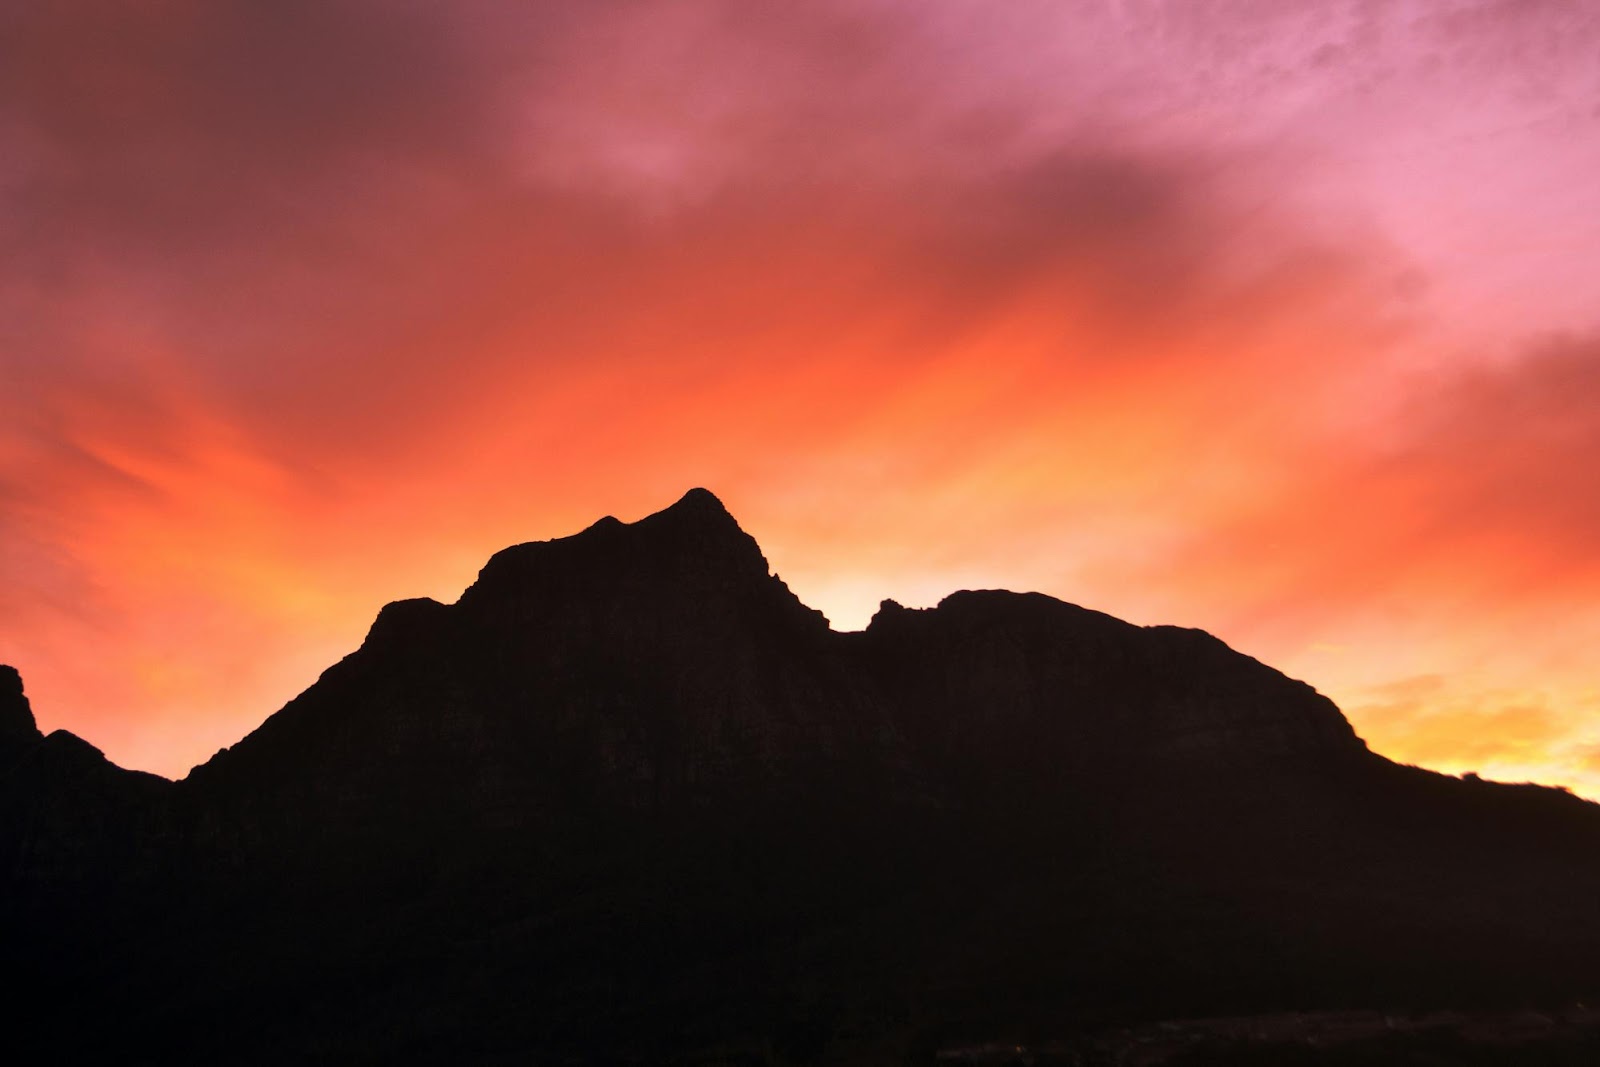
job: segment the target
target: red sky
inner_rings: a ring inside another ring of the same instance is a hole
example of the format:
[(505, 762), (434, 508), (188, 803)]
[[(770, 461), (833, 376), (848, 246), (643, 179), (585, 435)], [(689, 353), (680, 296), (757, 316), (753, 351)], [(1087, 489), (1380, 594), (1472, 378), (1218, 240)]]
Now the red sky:
[(961, 586), (1036, 589), (1141, 622), (1198, 625), (1333, 696), (1377, 751), (1442, 769), (1600, 789), (1600, 63), (1600, 4), (1574, 0), (1193, 0), (488, 3), (357, 0), (153, 0), (148, 3), (7, 4), (0, 19), (0, 660), (21, 668), (43, 727), (70, 727), (123, 764), (175, 775), (240, 737), (357, 643), (382, 602), (421, 594), (452, 601), (496, 548), (575, 531), (604, 513), (633, 520), (703, 483), (721, 495), (797, 593), (844, 629), (862, 626), (882, 597), (924, 605)]

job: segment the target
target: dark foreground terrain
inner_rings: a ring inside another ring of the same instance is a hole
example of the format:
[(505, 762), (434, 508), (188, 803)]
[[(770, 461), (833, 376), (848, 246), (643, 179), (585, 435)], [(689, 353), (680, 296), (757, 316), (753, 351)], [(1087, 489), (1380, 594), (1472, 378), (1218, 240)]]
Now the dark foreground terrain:
[[(607, 518), (577, 536), (501, 551), (455, 605), (405, 600), (382, 609), (364, 644), (253, 733), (176, 783), (111, 766), (91, 745), (63, 731), (41, 738), (15, 672), (0, 668), (0, 942), (4, 947), (8, 1062), (325, 1063), (983, 1062), (1600, 1063), (1583, 998), (1600, 990), (1600, 808), (1553, 789), (1456, 780), (1372, 755), (1326, 698), (1196, 630), (1139, 627), (1039, 595), (964, 591), (920, 612), (886, 602), (866, 632), (841, 634), (794, 598), (715, 497), (701, 490), (631, 526)], [(1459, 1020), (1442, 1027), (1389, 1025), (1337, 1039), (1292, 1028), (1340, 1017)], [(1225, 1018), (1302, 1019), (1285, 1031), (1229, 1032)], [(1478, 1022), (1538, 1017), (1551, 1024), (1506, 1034)]]

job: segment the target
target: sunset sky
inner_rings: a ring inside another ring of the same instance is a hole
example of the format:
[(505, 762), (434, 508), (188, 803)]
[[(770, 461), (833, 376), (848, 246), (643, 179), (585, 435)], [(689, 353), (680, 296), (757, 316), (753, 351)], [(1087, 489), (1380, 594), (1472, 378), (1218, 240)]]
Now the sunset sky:
[(69, 727), (124, 765), (176, 776), (252, 728), (358, 643), (384, 601), (419, 595), (454, 601), (493, 550), (571, 532), (608, 513), (632, 521), (702, 484), (720, 495), (797, 594), (844, 629), (862, 627), (883, 597), (924, 606), (961, 587), (1035, 589), (1133, 620), (1199, 626), (1334, 697), (1377, 752), (1448, 771), (1559, 783), (1600, 798), (1600, 2), (1593, 0), (911, 0), (486, 3), (473, 0), (193, 0), (0, 4), (0, 659), (21, 669), (42, 728)]

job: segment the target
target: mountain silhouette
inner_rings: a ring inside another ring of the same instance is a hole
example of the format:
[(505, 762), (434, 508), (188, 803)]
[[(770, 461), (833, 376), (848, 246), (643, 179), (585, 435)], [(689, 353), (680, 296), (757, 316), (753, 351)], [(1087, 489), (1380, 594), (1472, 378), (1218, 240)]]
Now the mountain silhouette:
[(1456, 779), (1392, 763), (1369, 751), (1329, 700), (1199, 630), (1137, 626), (1037, 594), (966, 590), (922, 611), (886, 601), (862, 633), (836, 633), (772, 574), (758, 546), (711, 493), (696, 488), (666, 510), (629, 525), (608, 517), (573, 536), (498, 552), (455, 604), (410, 599), (383, 607), (361, 646), (252, 733), (176, 782), (118, 768), (68, 732), (40, 735), (16, 671), (0, 668), (0, 880), (18, 1063), (116, 1057), (169, 1062), (930, 1062), (939, 1043), (1055, 1033), (1179, 1015), (1321, 1009), (1516, 1006), (1593, 993), (1600, 938), (1600, 808), (1555, 789)]

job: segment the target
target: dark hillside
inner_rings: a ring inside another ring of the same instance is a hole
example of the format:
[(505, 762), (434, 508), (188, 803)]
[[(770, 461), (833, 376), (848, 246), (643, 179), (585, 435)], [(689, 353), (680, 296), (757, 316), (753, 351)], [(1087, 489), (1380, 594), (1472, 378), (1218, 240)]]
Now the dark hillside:
[(864, 633), (838, 634), (793, 596), (713, 495), (696, 489), (671, 508), (631, 525), (607, 518), (575, 536), (501, 551), (455, 605), (405, 600), (382, 609), (363, 645), (250, 735), (175, 784), (118, 769), (72, 735), (39, 736), (15, 672), (0, 673), (0, 868), (8, 962), (24, 979), (12, 1035), (26, 1062), (104, 1055), (169, 1062), (711, 1062), (894, 1061), (962, 1040), (1049, 1035), (1186, 1015), (1349, 1008), (1522, 1007), (1591, 992), (1600, 945), (1600, 809), (1553, 789), (1453, 780), (1372, 755), (1326, 698), (1197, 630), (1143, 628), (1036, 594), (964, 591), (925, 611), (886, 603)]

